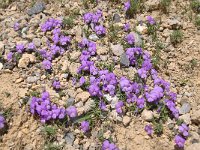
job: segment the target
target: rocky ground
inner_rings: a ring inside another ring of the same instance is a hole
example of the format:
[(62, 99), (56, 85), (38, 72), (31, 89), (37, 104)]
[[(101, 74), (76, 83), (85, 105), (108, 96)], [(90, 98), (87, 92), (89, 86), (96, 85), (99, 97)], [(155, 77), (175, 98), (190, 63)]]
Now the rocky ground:
[[(200, 58), (200, 32), (194, 22), (198, 12), (193, 11), (190, 5), (191, 1), (187, 0), (179, 0), (173, 1), (167, 6), (168, 12), (165, 13), (159, 4), (160, 0), (150, 0), (143, 2), (143, 6), (132, 19), (125, 18), (124, 1), (119, 1), (115, 2), (99, 0), (98, 5), (78, 0), (44, 1), (44, 3), (21, 0), (11, 2), (0, 9), (0, 114), (4, 114), (6, 119), (7, 124), (4, 130), (0, 134), (0, 149), (11, 150), (54, 149), (81, 150), (90, 150), (101, 149), (103, 139), (109, 139), (115, 143), (120, 150), (150, 150), (154, 149), (159, 150), (171, 150), (176, 149), (173, 138), (173, 132), (174, 120), (168, 119), (164, 126), (164, 130), (162, 135), (158, 136), (154, 134), (152, 136), (148, 136), (143, 127), (148, 124), (149, 118), (153, 117), (153, 112), (147, 112), (143, 111), (141, 115), (135, 116), (128, 112), (122, 116), (116, 115), (116, 112), (110, 112), (105, 118), (94, 118), (95, 120), (91, 130), (88, 134), (83, 134), (76, 124), (68, 125), (64, 125), (56, 121), (46, 124), (42, 124), (37, 116), (33, 116), (30, 112), (29, 107), (31, 96), (36, 95), (46, 89), (50, 94), (52, 101), (60, 106), (75, 104), (79, 116), (91, 111), (96, 103), (87, 91), (82, 89), (74, 80), (77, 75), (77, 70), (80, 65), (79, 59), (81, 52), (76, 45), (83, 37), (87, 37), (91, 40), (97, 42), (97, 55), (92, 58), (97, 66), (103, 67), (111, 65), (114, 73), (119, 77), (123, 75), (129, 77), (130, 79), (134, 78), (135, 71), (133, 67), (121, 67), (120, 63), (122, 64), (121, 56), (125, 50), (120, 42), (124, 38), (127, 33), (122, 30), (125, 23), (129, 22), (132, 30), (137, 38), (137, 42), (138, 46), (142, 46), (151, 54), (152, 58), (158, 61), (155, 65), (160, 76), (171, 83), (171, 90), (177, 93), (177, 105), (181, 118), (190, 127), (189, 136), (183, 149), (190, 150), (198, 150), (200, 146), (200, 74), (199, 66)], [(47, 73), (41, 66), (41, 62), (37, 55), (33, 53), (24, 53), (16, 64), (7, 61), (7, 55), (17, 44), (21, 43), (26, 44), (32, 41), (38, 50), (46, 47), (46, 40), (51, 36), (40, 31), (40, 25), (45, 22), (48, 18), (57, 18), (64, 19), (65, 27), (63, 31), (72, 37), (71, 47), (61, 56), (55, 58), (52, 62), (53, 72)], [(108, 32), (103, 38), (90, 31), (84, 32), (88, 27), (83, 21), (82, 16), (87, 12), (94, 12), (98, 9), (102, 9), (104, 20), (102, 22)], [(157, 32), (157, 37), (163, 46), (158, 53), (156, 50), (156, 42), (153, 38), (153, 36), (148, 34), (145, 24), (139, 25), (140, 20), (144, 22), (149, 15), (153, 17), (159, 25)], [(180, 29), (183, 33), (182, 41), (173, 43), (171, 34), (175, 29)], [(58, 93), (52, 86), (52, 82), (56, 79), (61, 82), (61, 88)], [(19, 30), (15, 31), (14, 27), (17, 21), (19, 24)]]

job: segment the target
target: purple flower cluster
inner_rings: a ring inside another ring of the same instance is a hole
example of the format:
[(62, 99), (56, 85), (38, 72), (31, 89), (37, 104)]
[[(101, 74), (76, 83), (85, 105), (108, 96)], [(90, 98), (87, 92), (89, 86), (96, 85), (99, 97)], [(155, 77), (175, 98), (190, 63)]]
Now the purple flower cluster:
[(179, 133), (179, 134), (175, 136), (175, 139), (174, 139), (177, 146), (181, 148), (184, 147), (184, 146), (186, 139), (189, 135), (188, 130), (189, 132), (189, 127), (184, 123), (183, 123), (178, 127)]
[(100, 26), (100, 21), (102, 18), (103, 17), (102, 12), (101, 10), (97, 10), (96, 13), (89, 13), (91, 12), (84, 14), (83, 19), (85, 23), (90, 24), (92, 28), (95, 32), (97, 35), (104, 35), (106, 34), (106, 30), (101, 24)]
[(88, 131), (89, 131), (89, 122), (88, 121), (85, 121), (81, 122), (81, 128), (80, 126), (81, 129), (84, 133)]
[(40, 118), (42, 123), (44, 123), (50, 120), (55, 119), (63, 119), (67, 114), (71, 119), (71, 117), (75, 117), (77, 116), (77, 112), (75, 107), (73, 106), (71, 106), (68, 108), (67, 109), (59, 107), (55, 104), (51, 103), (50, 98), (50, 96), (48, 92), (43, 92), (39, 98), (36, 97), (32, 97), (31, 100), (30, 105), (30, 109), (31, 113), (35, 115), (36, 113)]
[(156, 85), (153, 90), (152, 90), (148, 93), (147, 91), (146, 94), (145, 93), (148, 102), (152, 102), (159, 101), (164, 95), (164, 93), (162, 92), (164, 92), (162, 88)]
[(133, 45), (135, 43), (135, 39), (133, 34), (131, 33), (129, 33), (125, 38), (125, 39), (128, 44)]
[(113, 143), (111, 143), (107, 140), (105, 140), (102, 145), (102, 146), (101, 150), (119, 150), (115, 144)]
[(20, 24), (17, 22), (16, 22), (13, 27), (15, 31), (18, 31), (20, 28)]
[(130, 30), (130, 25), (131, 24), (127, 23), (124, 25), (124, 29), (126, 32)]
[(183, 148), (186, 140), (181, 136), (180, 135), (176, 135), (174, 140), (176, 144), (178, 147)]
[(0, 116), (0, 129), (4, 128), (5, 120), (5, 119), (1, 114)]
[(122, 114), (123, 110), (122, 112), (122, 108), (124, 105), (123, 101), (118, 101), (116, 105), (115, 106), (116, 111), (118, 114)]
[(184, 122), (183, 125), (182, 123), (179, 127), (179, 129), (180, 135), (181, 133), (184, 137), (188, 137), (189, 133), (188, 134), (189, 128)]
[(97, 12), (96, 13), (92, 13), (88, 12), (89, 13), (84, 14), (83, 18), (85, 23), (90, 24), (91, 23), (95, 24), (99, 23), (99, 22), (102, 17), (102, 11), (101, 10), (97, 10)]
[(149, 16), (147, 16), (147, 22), (151, 25), (152, 25), (156, 24), (155, 19), (153, 17)]
[(124, 4), (124, 10), (126, 11), (130, 9), (131, 5), (130, 0), (129, 0), (125, 3)]
[(61, 27), (62, 23), (62, 22), (63, 21), (59, 20), (53, 18), (49, 18), (45, 23), (41, 25), (41, 30), (44, 32), (49, 31), (57, 27)]
[(60, 89), (61, 85), (60, 86), (60, 81), (54, 80), (52, 85), (54, 89), (55, 88), (56, 90)]
[(129, 60), (131, 65), (136, 65), (137, 63), (137, 57), (138, 57), (142, 55), (142, 49), (138, 47), (139, 48), (127, 48), (126, 51), (126, 55)]
[(153, 131), (152, 126), (150, 125), (146, 125), (145, 127), (145, 131), (146, 131), (148, 135), (152, 135)]

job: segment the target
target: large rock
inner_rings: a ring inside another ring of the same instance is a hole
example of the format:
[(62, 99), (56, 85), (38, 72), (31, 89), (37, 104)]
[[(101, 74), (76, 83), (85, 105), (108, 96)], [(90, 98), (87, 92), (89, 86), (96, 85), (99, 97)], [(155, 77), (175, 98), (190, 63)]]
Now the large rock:
[(35, 56), (31, 54), (23, 54), (21, 59), (19, 60), (18, 67), (21, 68), (26, 68), (30, 63), (34, 63), (36, 60)]
[(119, 56), (121, 56), (124, 52), (123, 46), (120, 44), (115, 45), (111, 44), (111, 49), (114, 55)]
[(179, 117), (179, 119), (183, 119), (186, 124), (191, 124), (191, 117), (189, 113), (188, 113), (186, 114), (185, 114)]
[(146, 27), (143, 23), (143, 25), (140, 25), (136, 26), (136, 31), (140, 33), (141, 34), (146, 34), (147, 32), (147, 25)]
[(131, 120), (131, 118), (127, 116), (124, 116), (122, 121), (124, 125), (124, 126), (128, 126)]
[(27, 82), (29, 83), (33, 83), (37, 82), (40, 78), (41, 77), (35, 76), (30, 76), (28, 77), (27, 78)]
[(145, 7), (147, 10), (148, 11), (157, 10), (159, 8), (160, 0), (149, 0), (145, 2)]
[(199, 150), (200, 148), (200, 143), (195, 143), (187, 147), (186, 148), (185, 150)]
[(90, 96), (89, 92), (85, 91), (81, 92), (76, 95), (76, 101), (82, 101), (83, 103), (87, 101), (88, 100)]
[(141, 115), (142, 118), (146, 121), (152, 121), (153, 119), (153, 112), (148, 110), (144, 110)]
[(179, 110), (180, 115), (181, 114), (185, 114), (190, 112), (191, 106), (189, 103), (183, 103), (183, 104)]
[(100, 55), (107, 54), (109, 50), (108, 51), (107, 47), (103, 46), (97, 46), (97, 54)]
[(138, 33), (134, 32), (130, 32), (134, 35), (135, 41), (135, 47), (141, 47), (142, 45), (142, 38), (141, 37)]
[(192, 122), (198, 124), (200, 123), (200, 109), (196, 111), (193, 111), (192, 118)]
[(1, 54), (5, 47), (4, 43), (1, 41), (0, 42), (0, 54)]
[(113, 22), (116, 23), (121, 22), (121, 20), (119, 14), (114, 14), (113, 18)]
[(32, 8), (31, 8), (27, 11), (28, 15), (32, 15), (37, 14), (41, 12), (45, 9), (45, 4), (42, 2), (36, 2)]
[(72, 62), (69, 67), (69, 70), (72, 75), (76, 75), (79, 67), (81, 66), (79, 65), (81, 64)]
[(130, 62), (127, 56), (126, 57), (126, 53), (123, 53), (120, 57), (120, 63), (122, 66), (126, 66), (126, 67), (130, 65)]

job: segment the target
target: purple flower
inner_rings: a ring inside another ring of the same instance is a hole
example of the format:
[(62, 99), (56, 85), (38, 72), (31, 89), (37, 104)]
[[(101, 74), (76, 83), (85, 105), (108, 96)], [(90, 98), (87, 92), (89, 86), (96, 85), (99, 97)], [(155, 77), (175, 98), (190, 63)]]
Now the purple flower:
[(73, 106), (69, 106), (71, 107), (68, 107), (66, 111), (67, 115), (71, 118), (73, 118), (77, 116), (77, 109)]
[(60, 82), (61, 81), (57, 81), (55, 80), (52, 85), (54, 89), (55, 87), (56, 90), (60, 89), (60, 85), (61, 87)]
[(89, 92), (91, 96), (98, 96), (100, 93), (100, 88), (97, 86), (99, 85), (93, 84), (89, 86)]
[(83, 18), (85, 23), (87, 23), (87, 24), (91, 22), (92, 18), (93, 13), (92, 15), (92, 13), (87, 13), (85, 14), (84, 14)]
[(102, 146), (101, 150), (119, 150), (115, 144), (113, 143), (111, 143), (107, 140), (105, 140), (102, 145)]
[(150, 125), (146, 125), (145, 127), (145, 131), (146, 131), (148, 135), (152, 135), (153, 131), (152, 126)]
[(104, 111), (106, 110), (106, 104), (102, 101), (100, 101), (99, 104), (99, 108)]
[(178, 147), (183, 148), (185, 143), (185, 139), (181, 136), (180, 135), (176, 135), (175, 138), (175, 142)]
[(125, 3), (124, 4), (124, 10), (126, 11), (131, 7), (130, 0), (129, 0)]
[(189, 135), (188, 130), (189, 132), (189, 127), (184, 123), (180, 125), (179, 128), (179, 132), (185, 137), (187, 137)]
[(63, 46), (69, 44), (71, 40), (69, 36), (63, 36), (63, 34), (60, 38), (60, 44)]
[(58, 43), (60, 39), (59, 34), (54, 34), (52, 38), (52, 39), (55, 45), (56, 44)]
[(106, 33), (106, 31), (104, 27), (100, 25), (99, 26), (95, 26), (95, 31), (97, 35), (105, 35)]
[(134, 35), (131, 33), (129, 34), (125, 37), (126, 42), (131, 45), (133, 45), (135, 41)]
[(144, 79), (147, 78), (147, 71), (143, 68), (139, 69), (138, 68), (138, 72), (137, 70), (139, 76)]
[(62, 22), (61, 20), (57, 20), (52, 18), (49, 18), (45, 23), (41, 25), (41, 30), (44, 32), (51, 30), (54, 28), (59, 27), (61, 26)]
[(144, 108), (145, 99), (143, 98), (138, 98), (136, 101), (138, 108), (142, 109), (143, 108)]
[(85, 79), (84, 76), (82, 76), (79, 81), (81, 87), (86, 81)]
[(149, 93), (146, 92), (146, 97), (148, 102), (152, 102), (160, 100), (164, 95), (164, 93), (162, 92), (164, 92), (162, 88), (161, 87), (156, 85), (153, 90)]
[(124, 105), (123, 101), (118, 101), (116, 105), (115, 106), (116, 111), (118, 114), (122, 114), (122, 108)]
[(10, 52), (7, 54), (7, 60), (10, 61), (12, 60), (13, 54), (14, 53)]
[(154, 18), (150, 17), (152, 16), (147, 16), (147, 20), (150, 25), (154, 25), (156, 23)]
[(81, 122), (81, 129), (84, 133), (88, 131), (89, 131), (89, 122), (88, 121), (85, 121)]
[(42, 65), (45, 70), (50, 70), (52, 67), (52, 65), (50, 61), (48, 60), (43, 60)]
[(20, 29), (20, 25), (17, 21), (14, 25), (14, 27), (13, 27), (15, 31), (18, 31)]
[(18, 44), (17, 46), (16, 44), (16, 49), (18, 53), (22, 53), (23, 52), (25, 48), (23, 44)]
[(1, 114), (0, 116), (0, 129), (4, 128), (5, 120), (5, 119)]
[(35, 43), (29, 43), (28, 46), (29, 51), (30, 50), (34, 50), (36, 48), (34, 44)]
[(124, 26), (124, 30), (127, 31), (131, 30), (130, 29), (130, 24), (128, 23), (127, 22)]

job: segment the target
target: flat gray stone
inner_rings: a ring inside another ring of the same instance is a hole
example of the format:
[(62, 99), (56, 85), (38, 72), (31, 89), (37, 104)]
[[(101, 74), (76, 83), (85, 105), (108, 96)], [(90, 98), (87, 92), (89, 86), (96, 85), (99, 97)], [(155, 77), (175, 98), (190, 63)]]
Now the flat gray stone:
[(183, 103), (183, 104), (179, 110), (180, 115), (181, 114), (185, 114), (190, 112), (191, 106), (189, 103)]
[(75, 137), (73, 133), (71, 132), (69, 133), (67, 133), (64, 138), (65, 138), (66, 143), (70, 145), (71, 146), (72, 146), (75, 139)]
[(40, 78), (40, 77), (35, 76), (31, 76), (27, 78), (27, 82), (29, 83), (33, 83), (38, 81)]
[(123, 46), (120, 44), (115, 45), (111, 44), (111, 49), (114, 55), (119, 56), (121, 56), (124, 52)]
[(114, 14), (113, 18), (113, 22), (116, 23), (121, 22), (121, 20), (119, 14)]
[(91, 34), (89, 37), (89, 39), (93, 41), (96, 41), (100, 38), (95, 34)]
[(71, 97), (71, 99), (70, 97), (67, 101), (67, 107), (68, 107), (74, 104), (75, 100), (75, 99)]
[(141, 47), (142, 45), (142, 38), (141, 37), (138, 33), (134, 32), (130, 32), (134, 35), (135, 41), (135, 47)]
[(126, 66), (126, 67), (130, 65), (130, 62), (127, 56), (126, 57), (126, 53), (123, 53), (120, 58), (120, 63), (122, 66)]
[(36, 2), (34, 6), (27, 11), (28, 15), (31, 15), (29, 16), (40, 13), (41, 12), (45, 9), (45, 4), (42, 2)]

